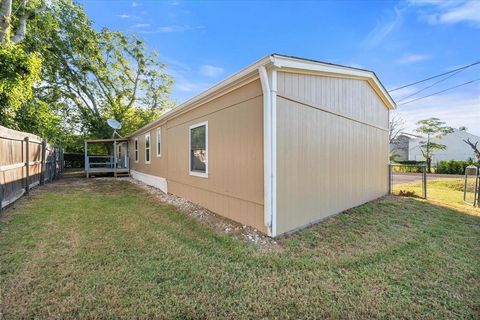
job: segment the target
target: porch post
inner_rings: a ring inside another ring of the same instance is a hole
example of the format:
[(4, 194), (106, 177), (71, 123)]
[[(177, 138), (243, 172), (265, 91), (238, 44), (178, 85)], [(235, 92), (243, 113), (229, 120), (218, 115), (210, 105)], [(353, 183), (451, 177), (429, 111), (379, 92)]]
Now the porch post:
[(114, 176), (116, 179), (117, 175), (117, 143), (115, 139), (114, 142), (114, 146), (113, 150), (114, 148), (113, 155), (114, 156), (113, 158), (114, 162), (113, 160), (114, 170)]
[(85, 139), (84, 146), (84, 166), (86, 174), (86, 178), (89, 178), (89, 173), (88, 171), (89, 167), (88, 150), (88, 143)]

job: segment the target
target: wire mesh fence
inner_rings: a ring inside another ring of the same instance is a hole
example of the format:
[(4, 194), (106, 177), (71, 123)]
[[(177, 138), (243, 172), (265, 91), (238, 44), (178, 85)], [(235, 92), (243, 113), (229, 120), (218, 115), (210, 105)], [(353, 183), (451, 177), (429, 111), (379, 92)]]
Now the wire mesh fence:
[(468, 204), (474, 206), (478, 206), (479, 198), (480, 181), (479, 172), (478, 168), (473, 165), (469, 165), (465, 170), (464, 190), (463, 201)]
[(390, 194), (406, 196), (414, 196), (426, 199), (427, 197), (427, 170), (425, 164), (389, 164), (389, 192)]

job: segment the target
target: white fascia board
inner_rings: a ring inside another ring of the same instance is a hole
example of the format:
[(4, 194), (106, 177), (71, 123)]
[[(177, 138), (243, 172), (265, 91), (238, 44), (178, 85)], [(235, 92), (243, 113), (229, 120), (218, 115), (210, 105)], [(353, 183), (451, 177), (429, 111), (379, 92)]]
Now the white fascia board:
[(386, 103), (389, 109), (395, 109), (396, 105), (395, 103), (376, 76), (374, 72), (335, 65), (328, 64), (306, 60), (274, 55), (273, 58), (273, 65), (278, 68), (286, 68), (328, 73), (343, 76), (358, 77), (369, 81), (381, 95), (382, 100)]

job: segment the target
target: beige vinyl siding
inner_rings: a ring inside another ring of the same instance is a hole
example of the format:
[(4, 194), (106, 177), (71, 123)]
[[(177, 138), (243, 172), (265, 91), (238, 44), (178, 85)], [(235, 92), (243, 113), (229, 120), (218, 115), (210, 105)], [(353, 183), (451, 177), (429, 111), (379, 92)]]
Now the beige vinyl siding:
[[(144, 132), (138, 134), (140, 161), (136, 164), (133, 160), (133, 136), (132, 141), (131, 163), (133, 170), (166, 178), (169, 192), (199, 204), (216, 213), (241, 223), (255, 227), (261, 231), (266, 232), (263, 219), (263, 98), (259, 79), (194, 109), (167, 120), (162, 125), (162, 157), (156, 158), (156, 128), (150, 128), (152, 140), (152, 156), (150, 165), (144, 165)], [(189, 126), (208, 120), (208, 178), (189, 175)]]
[[(133, 170), (160, 177), (166, 178), (168, 170), (168, 160), (163, 156), (167, 154), (168, 145), (166, 142), (167, 136), (165, 133), (166, 129), (166, 125), (160, 125), (152, 128), (134, 137), (129, 141), (130, 157), (130, 168)], [(157, 157), (156, 152), (157, 147), (156, 142), (157, 128), (161, 127), (162, 135), (162, 157)], [(150, 164), (145, 164), (145, 135), (150, 131)], [(138, 163), (135, 163), (135, 151), (134, 146), (134, 138), (138, 138), (138, 145), (139, 159)]]
[(333, 78), (322, 76), (306, 75), (278, 72), (277, 110), (277, 213), (276, 232), (280, 234), (316, 221), (377, 198), (387, 193), (388, 183), (388, 110), (365, 80)]
[(305, 74), (278, 72), (278, 95), (312, 106), (356, 120), (365, 123), (383, 128), (388, 128), (388, 110), (380, 98), (371, 87), (368, 82), (364, 80), (334, 77), (321, 76), (309, 74)]

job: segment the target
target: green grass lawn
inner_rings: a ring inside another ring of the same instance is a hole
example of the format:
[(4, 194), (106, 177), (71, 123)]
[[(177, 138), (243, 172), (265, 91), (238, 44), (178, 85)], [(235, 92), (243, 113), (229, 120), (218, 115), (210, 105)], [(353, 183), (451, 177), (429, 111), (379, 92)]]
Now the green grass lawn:
[[(480, 216), (480, 210), (471, 206), (463, 201), (464, 179), (449, 179), (431, 180), (427, 182), (427, 197), (430, 202), (443, 206), (449, 207), (472, 215), (476, 215)], [(401, 190), (408, 191), (414, 191), (416, 195), (421, 196), (422, 194), (422, 188), (421, 183), (419, 180), (418, 182), (401, 184), (394, 185), (393, 193), (397, 193)], [(467, 185), (467, 190), (470, 191), (467, 195), (467, 200), (473, 202), (474, 179), (469, 179)]]
[(266, 251), (213, 229), (170, 206), (162, 204), (140, 188), (125, 181), (88, 180), (72, 183), (65, 179), (38, 189), (6, 212), (0, 223), (0, 318), (129, 318), (249, 318), (404, 318), (457, 319), (480, 318), (480, 217), (412, 198), (388, 197), (348, 211), (323, 223), (279, 240), (279, 249)]

